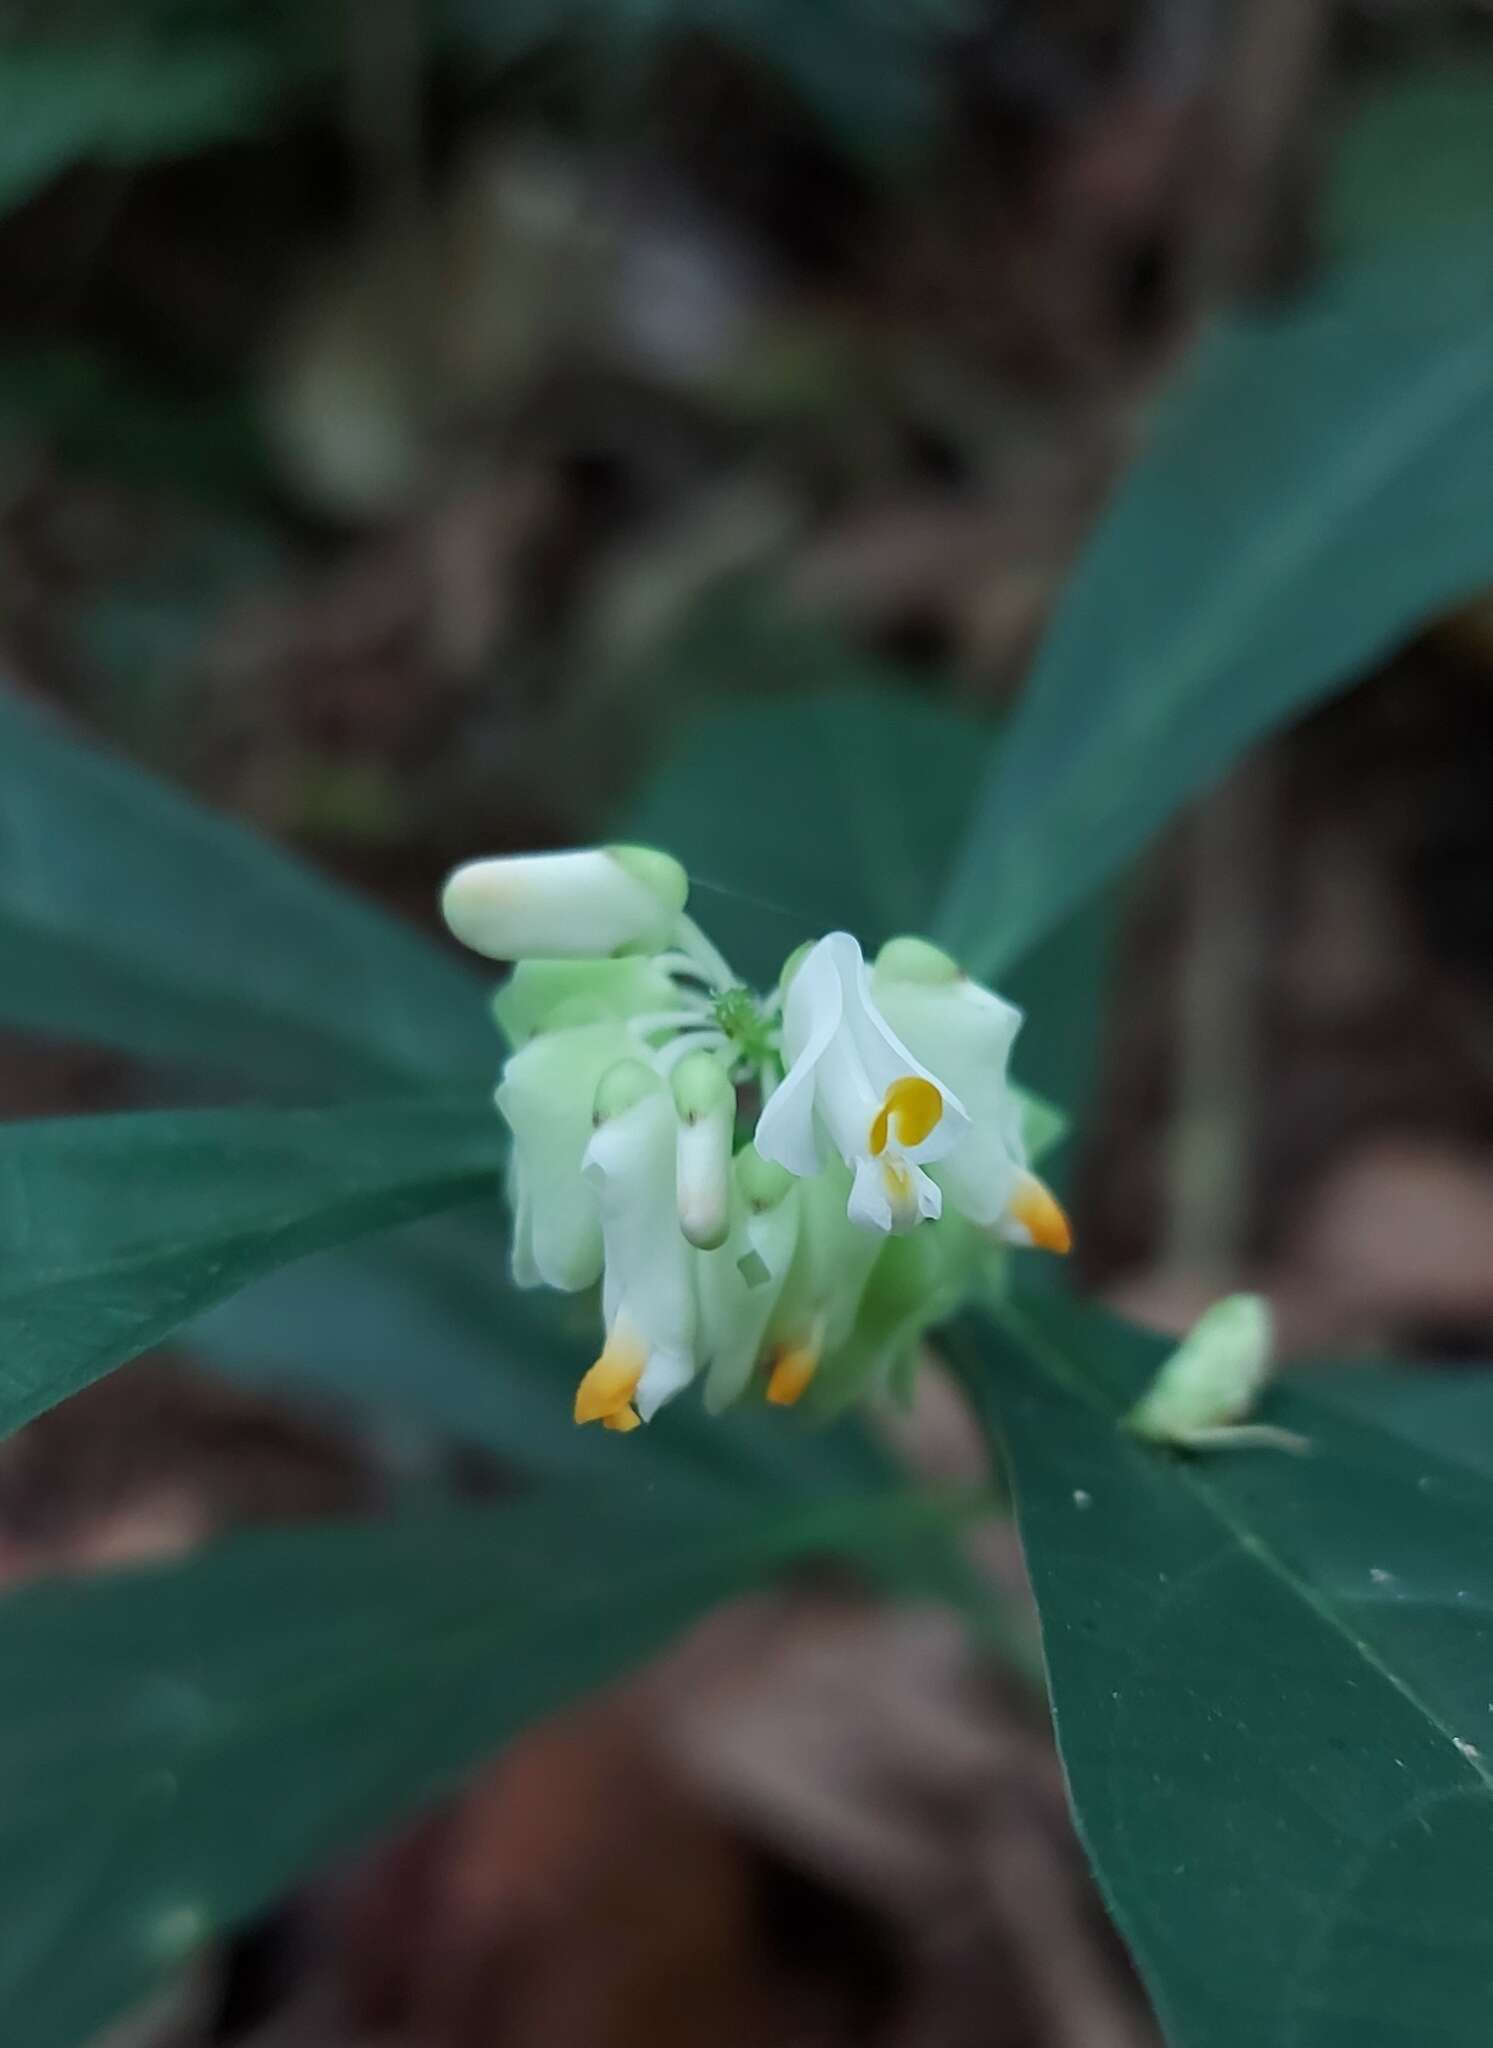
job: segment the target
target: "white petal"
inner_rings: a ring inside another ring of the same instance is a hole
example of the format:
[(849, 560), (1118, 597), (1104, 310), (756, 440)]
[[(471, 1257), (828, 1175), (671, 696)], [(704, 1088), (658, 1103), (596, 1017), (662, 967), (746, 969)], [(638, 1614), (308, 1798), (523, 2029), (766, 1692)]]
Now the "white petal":
[(1005, 1132), (993, 1122), (978, 1125), (952, 1155), (938, 1165), (938, 1178), (954, 1206), (973, 1223), (986, 1229), (1000, 1223), (1015, 1186), (1025, 1169), (1023, 1160), (1012, 1150)]
[(600, 1074), (634, 1048), (621, 1024), (603, 1023), (540, 1036), (508, 1061), (496, 1101), (514, 1136), (514, 1167), (528, 1200), (533, 1266), (545, 1283), (567, 1292), (593, 1285), (601, 1270), (602, 1238), (597, 1198), (582, 1178), (582, 1159), (591, 1136), (591, 1103)]
[(1011, 1049), (1022, 1022), (1022, 1012), (990, 991), (968, 980), (936, 985), (895, 980), (879, 975), (873, 981), (873, 994), (887, 1021), (910, 1050), (954, 1090), (975, 1120), (1002, 1110), (1009, 1098), (1007, 1072)]
[(800, 1177), (811, 1178), (822, 1169), (823, 1153), (814, 1119), (818, 1065), (835, 1037), (843, 1012), (841, 981), (831, 950), (831, 939), (850, 937), (839, 933), (819, 942), (799, 967), (789, 987), (784, 1017), (784, 1049), (789, 1071), (760, 1113), (755, 1139), (758, 1153)]
[(693, 1358), (696, 1316), (690, 1263), (694, 1255), (679, 1229), (675, 1188), (675, 1112), (669, 1092), (663, 1086), (624, 1112), (611, 1118), (594, 1133), (585, 1155), (585, 1175), (598, 1191), (605, 1252), (604, 1306), (609, 1327), (624, 1316), (647, 1348)]
[(635, 1396), (635, 1406), (644, 1423), (650, 1421), (660, 1408), (691, 1382), (695, 1372), (695, 1363), (692, 1352), (653, 1349), (650, 1353)]
[(863, 1158), (855, 1166), (853, 1183), (847, 1208), (848, 1219), (860, 1229), (890, 1234), (893, 1227), (893, 1210), (887, 1190), (885, 1171), (880, 1160)]
[(905, 1158), (929, 1162), (946, 1156), (957, 1145), (970, 1126), (970, 1117), (951, 1078), (939, 1068), (926, 1067), (894, 1030), (875, 999), (870, 973), (857, 945), (852, 956), (841, 954), (842, 971), (846, 977), (845, 1012), (848, 1028), (879, 1103), (896, 1079), (914, 1075), (931, 1083), (943, 1098), (943, 1112), (930, 1134), (918, 1144), (904, 1149)]

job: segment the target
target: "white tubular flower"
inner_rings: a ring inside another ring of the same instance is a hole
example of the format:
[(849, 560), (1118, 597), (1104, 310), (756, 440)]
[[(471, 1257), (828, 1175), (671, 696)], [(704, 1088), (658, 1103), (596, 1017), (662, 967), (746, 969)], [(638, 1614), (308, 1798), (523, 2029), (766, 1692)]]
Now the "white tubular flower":
[(709, 1050), (688, 1053), (672, 1071), (672, 1092), (678, 1119), (676, 1153), (678, 1223), (688, 1241), (704, 1251), (724, 1245), (730, 1224), (732, 1148), (736, 1108), (735, 1089), (722, 1062)]
[(625, 950), (659, 951), (673, 939), (688, 895), (686, 871), (668, 855), (647, 848), (616, 846), (569, 852), (484, 859), (463, 864), (448, 879), (442, 897), (443, 916), (456, 937), (477, 952), (498, 960), (600, 958)]
[(938, 1167), (937, 1179), (953, 1204), (969, 1221), (1009, 1242), (1066, 1254), (1072, 1236), (1065, 1215), (1046, 1186), (1027, 1166), (1020, 1105), (1009, 1084), (1007, 1070), (1012, 1045), (1023, 1021), (1020, 1011), (962, 973), (953, 959), (922, 939), (891, 940), (878, 957), (872, 981), (875, 999), (892, 1030), (955, 1091), (968, 1113), (970, 1125)]
[(700, 1254), (696, 1270), (699, 1313), (698, 1348), (705, 1371), (704, 1402), (709, 1413), (717, 1413), (743, 1395), (762, 1356), (768, 1327), (792, 1262), (799, 1231), (799, 1188), (789, 1173), (745, 1147), (734, 1162), (731, 1231), (721, 1248)]
[(543, 1283), (570, 1293), (593, 1285), (601, 1275), (603, 1252), (602, 1221), (596, 1190), (582, 1177), (583, 1158), (592, 1137), (592, 1102), (603, 1074), (636, 1048), (623, 1024), (606, 1022), (540, 1035), (508, 1060), (495, 1100), (514, 1137), (507, 1182), (514, 1215), (513, 1277), (520, 1287)]
[(861, 949), (850, 933), (836, 932), (814, 944), (793, 973), (787, 989), (783, 1025), (784, 1080), (763, 1109), (756, 1134), (757, 1150), (798, 1176), (810, 1179), (823, 1170), (825, 1135), (854, 1175), (847, 1209), (851, 1220), (870, 1231), (903, 1233), (941, 1213), (941, 1191), (923, 1168), (949, 1155), (969, 1129), (969, 1117), (957, 1096), (911, 1053), (876, 1006)]
[(603, 1353), (579, 1383), (574, 1408), (576, 1422), (602, 1421), (610, 1430), (629, 1430), (646, 1420), (694, 1377), (696, 1318), (691, 1249), (679, 1229), (675, 1189), (676, 1117), (668, 1088), (650, 1066), (630, 1059), (603, 1076), (595, 1103), (596, 1128), (586, 1149), (583, 1172), (598, 1196), (605, 1257), (603, 1300), (606, 1337)]

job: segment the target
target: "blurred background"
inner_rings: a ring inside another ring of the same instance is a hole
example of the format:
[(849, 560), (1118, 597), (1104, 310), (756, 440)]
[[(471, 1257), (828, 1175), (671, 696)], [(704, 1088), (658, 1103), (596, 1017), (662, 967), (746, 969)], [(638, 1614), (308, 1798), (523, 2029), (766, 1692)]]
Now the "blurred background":
[[(1013, 697), (1088, 529), (1189, 339), (1222, 303), (1282, 303), (1386, 213), (1493, 207), (1493, 8), (1425, 0), (98, 0), (11, 1), (0, 20), (0, 658), (15, 686), (427, 926), (442, 872), (468, 854), (580, 840), (601, 829), (702, 704), (865, 680), (994, 712)], [(331, 1872), (201, 1967), (113, 2048), (529, 2048), (873, 2042), (909, 2048), (1137, 2048), (1158, 2038), (1072, 1840), (1041, 1706), (973, 1661), (954, 1621), (824, 1589), (733, 1610), (626, 1690), (526, 1736), (447, 1810)], [(1264, 1287), (1292, 1348), (1485, 1357), (1493, 1323), (1493, 598), (1456, 615), (1239, 770), (1151, 853), (1120, 918), (1072, 1188), (1082, 1284), (1144, 1321), (1180, 1329), (1226, 1285)], [(205, 1375), (185, 1352), (135, 1365), (0, 1448), (0, 1568), (8, 1581), (183, 1550), (232, 1525), (374, 1506), (387, 1476), (366, 1435)], [(138, 1103), (142, 1080), (108, 1055), (2, 1040), (0, 1115)], [(958, 1474), (973, 1454), (935, 1394), (911, 1424), (926, 1467)], [(1019, 1566), (998, 1534), (986, 1563), (1013, 1586)]]

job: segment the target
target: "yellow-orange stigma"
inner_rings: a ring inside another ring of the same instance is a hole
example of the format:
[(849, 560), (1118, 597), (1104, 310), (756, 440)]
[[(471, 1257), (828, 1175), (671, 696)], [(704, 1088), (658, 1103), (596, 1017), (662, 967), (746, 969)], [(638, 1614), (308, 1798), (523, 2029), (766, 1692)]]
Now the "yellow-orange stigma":
[(814, 1378), (820, 1359), (818, 1344), (809, 1343), (785, 1348), (777, 1353), (766, 1388), (765, 1398), (772, 1405), (793, 1406), (801, 1399)]
[(1025, 1230), (1033, 1246), (1060, 1255), (1068, 1254), (1072, 1244), (1071, 1227), (1065, 1212), (1045, 1184), (1033, 1174), (1026, 1173), (1018, 1183), (1008, 1205), (1008, 1215)]
[(613, 1332), (601, 1355), (580, 1381), (575, 1398), (574, 1419), (579, 1424), (601, 1421), (609, 1428), (625, 1431), (635, 1427), (639, 1419), (630, 1406), (641, 1378), (645, 1359), (640, 1347)]
[(891, 1083), (871, 1126), (869, 1143), (871, 1156), (878, 1157), (884, 1152), (894, 1123), (898, 1143), (906, 1148), (919, 1144), (931, 1134), (943, 1115), (943, 1096), (933, 1083), (919, 1076), (904, 1076)]

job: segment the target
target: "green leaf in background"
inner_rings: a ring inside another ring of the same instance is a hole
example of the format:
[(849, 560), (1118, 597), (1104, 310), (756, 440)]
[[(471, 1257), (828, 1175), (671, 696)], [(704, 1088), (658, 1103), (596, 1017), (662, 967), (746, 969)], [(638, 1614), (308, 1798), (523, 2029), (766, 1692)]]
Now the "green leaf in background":
[[(1485, 2048), (1493, 1996), (1493, 1471), (1439, 1454), (1408, 1421), (1418, 1400), (1405, 1374), (1401, 1416), (1375, 1420), (1326, 1386), (1275, 1389), (1261, 1415), (1310, 1438), (1310, 1458), (1254, 1450), (1185, 1459), (1135, 1443), (1116, 1426), (1171, 1347), (1097, 1314), (1055, 1302), (1029, 1302), (1003, 1332), (980, 1325), (961, 1350), (964, 1378), (1005, 1439), (1043, 1632), (1057, 1731), (1081, 1833), (1176, 2048)], [(1493, 1376), (1467, 1394), (1462, 1423), (1493, 1442)], [(1430, 1381), (1418, 1391), (1433, 1410), (1440, 1390)]]
[(496, 1191), (501, 1157), (500, 1133), (485, 1096), (442, 1096), (318, 1110), (149, 1113), (0, 1125), (0, 1436), (9, 1432), (262, 1274), (310, 1252)]
[[(745, 688), (752, 677), (788, 678), (804, 695), (759, 697), (712, 708), (694, 721), (617, 826), (618, 834), (670, 847), (692, 872), (692, 907), (738, 970), (761, 987), (770, 985), (788, 954), (800, 943), (839, 926), (853, 931), (871, 952), (886, 936), (929, 929), (942, 879), (963, 837), (988, 756), (990, 729), (947, 707), (890, 687), (879, 669), (831, 634), (758, 611), (737, 612), (713, 626), (707, 618), (680, 653), (692, 675)], [(1019, 1080), (1075, 1117), (1083, 1106), (1096, 1066), (1112, 907), (1096, 901), (1063, 922), (1001, 982), (1002, 992), (1029, 1013), (1015, 1058)]]
[(258, 51), (227, 35), (187, 41), (160, 36), (141, 42), (117, 35), (75, 42), (30, 42), (0, 46), (0, 211), (19, 206), (60, 173), (82, 162), (125, 168), (249, 134), (269, 111), (274, 78)]
[(214, 815), (146, 775), (80, 742), (21, 700), (0, 692), (0, 1022), (279, 1085), (349, 1095), (424, 1079), (454, 1083), (485, 1078), (495, 1065), (495, 1044), (478, 979), (438, 948), (230, 820)]
[(929, 1535), (941, 1542), (968, 1513), (960, 1504), (885, 1495), (797, 1511), (701, 1504), (686, 1543), (639, 1487), (605, 1492), (591, 1486), (510, 1505), (364, 1527), (325, 1527), (248, 1536), (178, 1566), (21, 1592), (0, 1607), (0, 2000), (9, 2038), (30, 2048), (79, 2048), (105, 2020), (147, 1993), (205, 1939), (274, 1899), (298, 1876), (458, 1784), (474, 1762), (521, 1727), (641, 1662), (704, 1612), (808, 1554), (852, 1555), (895, 1582)]
[(968, 843), (953, 870), (936, 934), (977, 972), (1004, 968), (1136, 852), (1168, 817), (1262, 735), (1354, 676), (1440, 610), (1493, 578), (1493, 279), (1479, 234), (1399, 247), (1381, 262), (1332, 279), (1285, 313), (1234, 319), (1206, 341), (1098, 532), (1064, 602), (992, 767)]
[[(801, 696), (766, 697), (714, 709), (693, 723), (621, 823), (628, 835), (668, 847), (686, 864), (692, 876), (691, 910), (746, 978), (770, 987), (786, 957), (802, 941), (838, 927), (852, 930), (870, 952), (887, 936), (926, 928), (938, 880), (960, 840), (985, 754), (980, 726), (954, 712), (883, 687), (860, 684)], [(781, 677), (786, 668), (855, 667), (845, 649), (819, 635), (763, 620), (738, 623), (737, 638), (748, 636), (758, 674)]]
[(1476, 225), (1486, 221), (1493, 198), (1493, 66), (1464, 58), (1459, 64), (1446, 59), (1427, 62), (1370, 91), (1345, 129), (1325, 195), (1324, 239), (1343, 254), (1373, 251), (1395, 237), (1413, 239), (1443, 232), (1452, 224)]
[(440, 0), (436, 32), (478, 58), (509, 65), (562, 38), (607, 55), (615, 76), (624, 65), (642, 72), (684, 39), (711, 39), (777, 72), (842, 150), (875, 168), (904, 157), (931, 138), (945, 89), (951, 39), (978, 24), (978, 0), (900, 0), (897, 6), (867, 8), (863, 0), (721, 0), (615, 0), (600, 10), (588, 0)]

